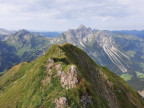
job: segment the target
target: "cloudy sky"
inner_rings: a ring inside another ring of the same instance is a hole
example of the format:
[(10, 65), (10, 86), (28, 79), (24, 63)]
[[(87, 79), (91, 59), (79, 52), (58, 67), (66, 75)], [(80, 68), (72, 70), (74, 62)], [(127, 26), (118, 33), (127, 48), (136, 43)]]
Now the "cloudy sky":
[(80, 24), (84, 24), (85, 26), (97, 29), (121, 30), (132, 29), (137, 29), (139, 30), (144, 29), (144, 0), (0, 0), (0, 28), (10, 29), (14, 30), (23, 29), (33, 30), (44, 31), (64, 31), (70, 28), (77, 28)]

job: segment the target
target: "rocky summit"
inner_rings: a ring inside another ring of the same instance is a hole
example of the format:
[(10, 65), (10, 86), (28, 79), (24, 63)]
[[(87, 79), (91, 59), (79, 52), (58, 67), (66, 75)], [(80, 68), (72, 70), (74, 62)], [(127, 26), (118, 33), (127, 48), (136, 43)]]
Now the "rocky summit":
[(123, 79), (111, 72), (108, 68), (99, 66), (82, 50), (70, 44), (67, 43), (62, 45), (53, 45), (46, 54), (40, 57), (29, 63), (22, 63), (15, 66), (8, 70), (4, 75), (0, 77), (0, 107), (3, 108), (144, 108), (144, 101), (142, 97), (138, 93), (128, 86), (128, 85)]

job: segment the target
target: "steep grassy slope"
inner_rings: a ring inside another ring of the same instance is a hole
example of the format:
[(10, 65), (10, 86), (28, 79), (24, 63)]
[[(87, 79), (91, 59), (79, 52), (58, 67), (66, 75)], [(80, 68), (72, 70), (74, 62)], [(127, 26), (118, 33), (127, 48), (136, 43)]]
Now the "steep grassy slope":
[(9, 69), (8, 68), (13, 66), (20, 62), (19, 58), (16, 54), (16, 50), (15, 47), (8, 45), (4, 42), (0, 42), (0, 75), (1, 73), (1, 72), (5, 70), (5, 69)]
[(0, 78), (0, 107), (3, 108), (16, 108), (14, 107), (21, 108), (45, 108), (49, 107), (51, 108), (55, 107), (58, 108), (58, 106), (76, 108), (86, 107), (99, 108), (144, 108), (144, 102), (137, 92), (131, 89), (126, 83), (126, 82), (116, 75), (111, 72), (108, 68), (98, 66), (85, 52), (78, 48), (70, 44), (64, 44), (59, 46), (55, 45), (49, 49), (49, 51), (44, 55), (33, 61), (29, 63), (23, 63), (16, 66), (12, 68), (1, 77)]

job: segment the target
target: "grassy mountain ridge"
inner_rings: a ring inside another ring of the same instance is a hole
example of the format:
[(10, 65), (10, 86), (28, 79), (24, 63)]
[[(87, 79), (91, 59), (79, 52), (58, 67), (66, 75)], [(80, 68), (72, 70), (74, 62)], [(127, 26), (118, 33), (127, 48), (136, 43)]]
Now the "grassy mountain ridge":
[[(107, 107), (116, 108), (128, 108), (126, 107), (135, 108), (140, 108), (144, 107), (144, 103), (142, 99), (137, 92), (131, 89), (126, 83), (126, 82), (116, 75), (112, 73), (109, 69), (97, 65), (85, 52), (78, 48), (70, 44), (65, 44), (61, 45), (56, 45), (52, 46), (46, 54), (33, 61), (29, 63), (22, 63), (12, 68), (1, 77), (0, 78), (0, 104), (1, 108), (14, 107), (12, 108), (18, 107), (23, 108), (27, 107), (31, 108), (42, 107), (42, 108), (63, 106), (64, 107), (79, 108), (83, 107), (102, 108), (109, 108)], [(64, 103), (60, 103), (59, 99), (63, 100)]]
[(3, 66), (0, 65), (0, 72), (6, 71), (9, 68), (21, 62), (26, 61), (30, 62), (29, 61), (33, 60), (43, 54), (48, 50), (51, 45), (50, 41), (51, 39), (47, 37), (42, 37), (34, 34), (28, 31), (24, 30), (19, 30), (19, 31), (13, 34), (6, 36), (1, 42), (0, 40), (0, 45), (1, 49), (0, 50), (1, 53), (0, 58), (3, 60), (0, 60), (0, 64)]

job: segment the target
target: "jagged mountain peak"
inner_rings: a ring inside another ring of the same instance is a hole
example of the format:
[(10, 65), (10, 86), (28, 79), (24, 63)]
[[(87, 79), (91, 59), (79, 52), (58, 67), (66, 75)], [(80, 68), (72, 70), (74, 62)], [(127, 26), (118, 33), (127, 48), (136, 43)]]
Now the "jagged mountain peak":
[(86, 29), (86, 27), (82, 24), (77, 28), (80, 29)]
[(81, 25), (76, 29), (70, 29), (67, 31), (63, 33), (61, 33), (63, 34), (59, 36), (56, 40), (58, 43), (61, 39), (61, 43), (63, 43), (63, 41), (66, 42), (73, 43), (71, 44), (77, 45), (78, 43), (82, 43), (81, 40), (86, 36), (89, 34), (93, 34), (93, 30), (91, 28), (87, 28), (83, 25)]
[(133, 91), (121, 78), (111, 72), (106, 68), (98, 66), (85, 52), (78, 48), (68, 43), (61, 45), (53, 45), (46, 54), (33, 61), (29, 63), (25, 63), (16, 66), (12, 68), (4, 75), (0, 79), (0, 106), (3, 107), (39, 107), (48, 108), (46, 107), (54, 108), (52, 107), (59, 108), (67, 107), (70, 108), (109, 108), (107, 107), (114, 108), (134, 108), (132, 107), (142, 108), (144, 105), (143, 101), (137, 92)]
[(25, 29), (22, 29), (17, 32), (29, 32), (29, 31)]
[[(128, 70), (128, 64), (122, 59), (129, 61), (129, 57), (120, 50), (119, 51), (117, 43), (114, 40), (114, 35), (111, 31), (107, 30), (92, 30), (91, 28), (87, 28), (83, 25), (80, 25), (82, 26), (78, 27), (82, 29), (75, 29), (69, 30), (62, 35), (61, 36), (62, 39), (57, 39), (60, 40), (65, 40), (61, 43), (66, 42), (68, 42), (73, 44), (74, 45), (80, 46), (80, 47), (88, 49), (87, 47), (96, 47), (92, 45), (94, 44), (97, 45), (97, 50), (102, 51), (103, 49), (103, 57), (105, 57), (106, 56), (110, 63), (115, 65), (115, 67), (118, 67), (120, 72), (127, 72)], [(90, 51), (92, 56), (97, 56), (99, 52), (91, 51)], [(101, 62), (100, 65), (103, 65)], [(99, 49), (100, 48), (102, 49)]]
[(27, 30), (23, 29), (18, 31), (14, 34), (25, 36), (23, 35), (29, 34), (31, 33)]

